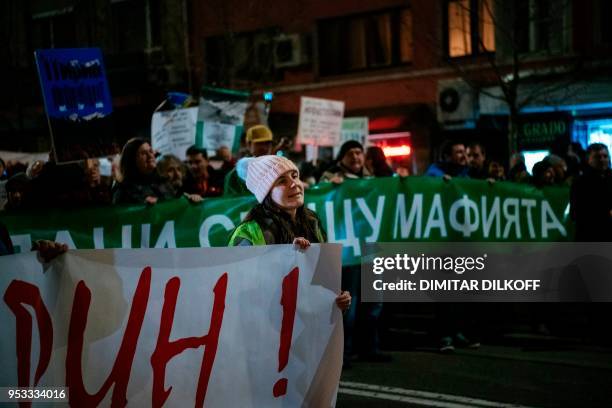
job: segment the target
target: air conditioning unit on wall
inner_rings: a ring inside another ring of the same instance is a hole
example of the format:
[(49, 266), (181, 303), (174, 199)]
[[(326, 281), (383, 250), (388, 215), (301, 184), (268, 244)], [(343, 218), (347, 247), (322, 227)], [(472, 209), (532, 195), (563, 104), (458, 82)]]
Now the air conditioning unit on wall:
[(306, 36), (301, 34), (282, 34), (274, 38), (273, 43), (273, 56), (274, 66), (277, 68), (281, 68), (298, 66), (308, 62)]
[(446, 79), (438, 81), (438, 94), (437, 113), (438, 121), (446, 128), (467, 128), (474, 127), (478, 114), (478, 101), (475, 90), (462, 79)]

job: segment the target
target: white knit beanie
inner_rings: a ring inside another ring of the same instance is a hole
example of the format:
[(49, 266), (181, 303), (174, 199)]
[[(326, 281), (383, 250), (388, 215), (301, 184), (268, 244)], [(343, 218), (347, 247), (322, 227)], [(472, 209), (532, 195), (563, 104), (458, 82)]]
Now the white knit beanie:
[(246, 186), (255, 196), (260, 203), (262, 202), (271, 189), (277, 179), (283, 174), (289, 171), (299, 171), (295, 164), (290, 160), (281, 156), (269, 155), (265, 155), (255, 158), (244, 158), (238, 161), (236, 168), (238, 175), (246, 181)]

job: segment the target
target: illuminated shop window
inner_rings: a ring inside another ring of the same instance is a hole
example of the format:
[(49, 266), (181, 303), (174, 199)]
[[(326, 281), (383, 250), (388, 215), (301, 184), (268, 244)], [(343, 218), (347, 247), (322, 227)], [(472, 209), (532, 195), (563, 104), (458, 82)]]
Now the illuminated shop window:
[(607, 146), (609, 151), (612, 151), (612, 119), (604, 119), (602, 120), (588, 121), (588, 144), (597, 143), (601, 143)]
[(491, 52), (495, 50), (495, 28), (493, 22), (493, 0), (449, 0), (447, 4), (448, 55), (451, 57), (459, 57), (474, 54), (474, 50), (478, 50), (478, 52)]

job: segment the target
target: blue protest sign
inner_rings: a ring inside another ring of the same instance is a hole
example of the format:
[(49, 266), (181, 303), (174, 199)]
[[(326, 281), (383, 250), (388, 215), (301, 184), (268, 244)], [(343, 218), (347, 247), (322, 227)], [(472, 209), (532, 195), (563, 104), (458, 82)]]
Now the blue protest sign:
[(88, 158), (101, 157), (116, 153), (111, 97), (104, 67), (101, 50), (97, 48), (81, 48), (77, 49), (47, 49), (35, 51), (35, 55), (52, 142), (52, 150), (57, 163), (62, 163), (82, 160)]
[(46, 111), (49, 117), (58, 118), (73, 116), (80, 118), (85, 118), (95, 114), (104, 116), (112, 112), (112, 103), (100, 48), (79, 48), (77, 49), (47, 49), (34, 51), (45, 104)]

